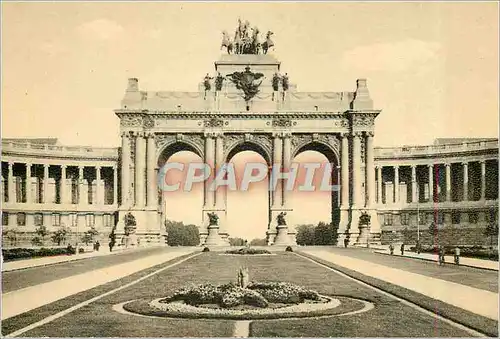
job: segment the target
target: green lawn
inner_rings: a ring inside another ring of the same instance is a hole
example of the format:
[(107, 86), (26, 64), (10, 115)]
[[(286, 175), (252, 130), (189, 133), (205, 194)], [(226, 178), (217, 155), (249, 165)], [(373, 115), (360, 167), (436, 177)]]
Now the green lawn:
[(252, 322), (250, 335), (257, 337), (279, 336), (284, 337), (313, 337), (394, 336), (457, 337), (470, 335), (465, 332), (356, 283), (294, 254), (284, 252), (271, 256), (228, 256), (213, 252), (207, 252), (141, 282), (129, 288), (104, 298), (41, 327), (31, 330), (23, 335), (31, 337), (50, 336), (67, 337), (85, 336), (108, 337), (209, 337), (214, 336), (231, 337), (235, 321), (148, 318), (137, 316), (120, 314), (111, 309), (114, 304), (137, 299), (162, 297), (187, 284), (211, 282), (217, 284), (236, 280), (237, 271), (240, 266), (249, 267), (251, 280), (270, 281), (279, 280), (293, 282), (327, 295), (340, 295), (368, 300), (375, 304), (375, 309), (367, 312), (351, 316), (335, 316), (330, 318), (291, 320), (261, 320)]

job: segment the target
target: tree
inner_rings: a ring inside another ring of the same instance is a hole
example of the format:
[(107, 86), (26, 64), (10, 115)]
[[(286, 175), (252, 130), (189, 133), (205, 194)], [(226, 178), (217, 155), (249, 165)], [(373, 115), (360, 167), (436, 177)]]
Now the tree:
[(3, 233), (3, 235), (9, 242), (11, 246), (15, 246), (16, 245), (18, 240), (19, 232), (15, 230), (7, 230), (7, 231)]
[(32, 238), (31, 242), (33, 246), (41, 246), (43, 244), (42, 239), (38, 236), (36, 236)]
[(267, 240), (265, 239), (260, 239), (256, 238), (250, 241), (250, 246), (267, 246)]
[[(35, 234), (36, 234), (38, 238), (37, 243), (38, 245), (42, 245), (44, 241), (45, 238), (49, 233), (46, 227), (47, 226), (41, 225), (35, 230)], [(32, 239), (32, 243), (35, 244), (33, 241)]]
[(429, 233), (433, 236), (437, 236), (438, 232), (438, 226), (433, 222), (432, 221), (429, 227)]
[(66, 227), (62, 227), (55, 232), (53, 233), (51, 238), (53, 242), (57, 244), (58, 246), (65, 242), (67, 238), (69, 231)]
[(328, 224), (324, 222), (319, 222), (315, 229), (314, 230), (314, 244), (317, 245), (331, 245), (334, 243), (335, 239), (335, 233), (332, 224)]
[(85, 243), (87, 246), (90, 242), (91, 244), (94, 240), (95, 236), (96, 236), (100, 233), (93, 227), (91, 227), (91, 229), (85, 232), (82, 237), (81, 239), (83, 243)]
[(490, 237), (490, 247), (493, 247), (493, 240), (495, 236), (498, 236), (499, 232), (499, 225), (494, 221), (490, 221), (484, 231), (484, 235), (488, 237)]
[(403, 239), (403, 243), (407, 244), (411, 242), (411, 237), (412, 233), (406, 226), (402, 231)]
[(181, 222), (167, 220), (165, 224), (167, 235), (167, 244), (170, 246), (197, 246), (200, 242), (198, 227), (195, 225), (185, 225)]
[(299, 225), (297, 228), (296, 240), (298, 245), (305, 246), (310, 245), (314, 245), (315, 243), (315, 226), (313, 225), (307, 225), (303, 224), (305, 225)]
[(244, 246), (245, 244), (245, 240), (241, 238), (229, 238), (230, 246)]

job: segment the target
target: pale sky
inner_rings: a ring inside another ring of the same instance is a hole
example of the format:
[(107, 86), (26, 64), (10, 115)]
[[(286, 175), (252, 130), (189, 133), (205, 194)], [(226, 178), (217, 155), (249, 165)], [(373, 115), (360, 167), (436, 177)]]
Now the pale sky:
[[(375, 146), (400, 146), (406, 144), (429, 144), (437, 137), (498, 137), (498, 3), (448, 3), (181, 3), (2, 3), (2, 137), (57, 137), (64, 144), (118, 147), (120, 143), (118, 121), (113, 112), (119, 105), (129, 77), (138, 77), (141, 90), (195, 91), (204, 74), (213, 71), (213, 64), (220, 56), (221, 30), (234, 31), (239, 17), (259, 27), (261, 31), (273, 30), (275, 49), (272, 53), (282, 62), (282, 69), (298, 87), (299, 91), (353, 91), (357, 78), (366, 78), (375, 107), (383, 110), (376, 122)], [(328, 220), (330, 206), (327, 198), (310, 196), (300, 203), (296, 215), (304, 215), (303, 222)], [(255, 210), (248, 212), (243, 199), (240, 212), (247, 213), (246, 226), (237, 229), (250, 233), (251, 224), (258, 224), (262, 235), (262, 222), (251, 218)], [(261, 193), (262, 205), (255, 201), (258, 215), (266, 212), (267, 197)], [(300, 213), (309, 210), (307, 203), (317, 206), (318, 213)], [(229, 206), (238, 206), (237, 198), (230, 196)], [(195, 223), (200, 212), (189, 214)], [(177, 210), (172, 202), (170, 209)]]

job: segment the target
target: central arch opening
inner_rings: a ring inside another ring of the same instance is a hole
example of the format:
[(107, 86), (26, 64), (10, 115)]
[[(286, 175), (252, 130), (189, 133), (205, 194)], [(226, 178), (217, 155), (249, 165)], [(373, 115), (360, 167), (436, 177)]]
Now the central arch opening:
[(244, 142), (230, 149), (226, 161), (234, 166), (237, 188), (237, 190), (226, 190), (227, 226), (227, 230), (230, 238), (240, 238), (249, 242), (255, 239), (258, 239), (265, 243), (269, 220), (269, 187), (268, 176), (259, 182), (251, 183), (246, 191), (241, 190), (242, 179), (245, 172), (245, 168), (251, 164), (258, 164), (267, 168), (270, 164), (269, 155), (259, 146), (253, 143), (248, 142)]

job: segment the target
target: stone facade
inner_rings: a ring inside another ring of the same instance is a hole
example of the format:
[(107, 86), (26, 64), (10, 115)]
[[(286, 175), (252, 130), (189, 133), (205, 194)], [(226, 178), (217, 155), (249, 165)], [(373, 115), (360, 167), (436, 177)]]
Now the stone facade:
[(118, 148), (108, 148), (64, 146), (53, 143), (42, 143), (32, 140), (2, 140), (2, 182), (1, 189), (3, 230), (14, 230), (19, 233), (20, 241), (29, 243), (30, 237), (22, 237), (34, 233), (37, 227), (45, 225), (50, 233), (60, 227), (68, 227), (74, 236), (83, 233), (93, 227), (104, 233), (109, 233), (115, 224), (118, 205)]
[[(3, 141), (2, 156), (3, 228), (30, 232), (43, 223), (52, 230), (63, 225), (71, 227), (78, 233), (93, 225), (106, 236), (115, 224), (119, 242), (124, 233), (124, 215), (131, 212), (137, 220), (136, 234), (141, 243), (164, 243), (164, 222), (168, 218), (164, 210), (164, 195), (159, 191), (158, 182), (159, 171), (171, 155), (184, 150), (193, 151), (216, 172), (237, 153), (246, 150), (254, 150), (264, 158), (269, 166), (276, 166), (286, 172), (295, 156), (307, 150), (315, 150), (325, 155), (334, 168), (334, 183), (340, 184), (340, 191), (332, 193), (332, 222), (337, 226), (338, 242), (342, 245), (345, 238), (351, 243), (394, 241), (404, 229), (417, 229), (417, 218), (424, 229), (432, 218), (439, 225), (458, 227), (464, 230), (481, 229), (493, 218), (497, 218), (498, 186), (498, 140), (484, 140), (441, 145), (394, 148), (375, 148), (373, 143), (375, 119), (381, 111), (374, 108), (365, 79), (358, 79), (355, 91), (335, 92), (298, 92), (296, 84), (274, 87), (272, 77), (279, 73), (281, 65), (272, 55), (223, 55), (215, 64), (215, 72), (224, 77), (245, 69), (264, 75), (259, 90), (250, 100), (244, 100), (241, 90), (226, 78), (220, 89), (200, 82), (198, 92), (151, 92), (140, 89), (138, 79), (130, 79), (120, 108), (114, 111), (120, 120), (121, 147), (112, 149), (74, 147), (8, 140)], [(228, 244), (228, 235), (226, 193), (221, 189), (211, 192), (206, 183), (203, 204), (199, 209), (203, 220), (199, 228), (202, 241), (212, 245)], [(279, 179), (277, 190), (270, 192), (267, 236), (268, 244), (295, 244), (294, 212), (290, 205), (290, 193)], [(358, 222), (363, 212), (371, 215), (370, 229), (360, 228)], [(210, 222), (209, 213), (218, 217), (218, 223)], [(286, 212), (286, 224), (277, 221)]]
[(449, 238), (453, 232), (453, 242), (465, 244), (472, 243), (477, 244), (490, 241), (482, 234), (489, 223), (498, 224), (498, 139), (469, 140), (449, 139), (444, 144), (438, 143), (434, 145), (393, 148), (376, 148), (377, 206), (379, 221), (382, 226), (382, 242), (389, 241), (395, 238), (400, 240), (404, 229), (410, 238), (416, 238), (419, 231), (419, 237), (427, 238), (429, 225), (434, 222)]

